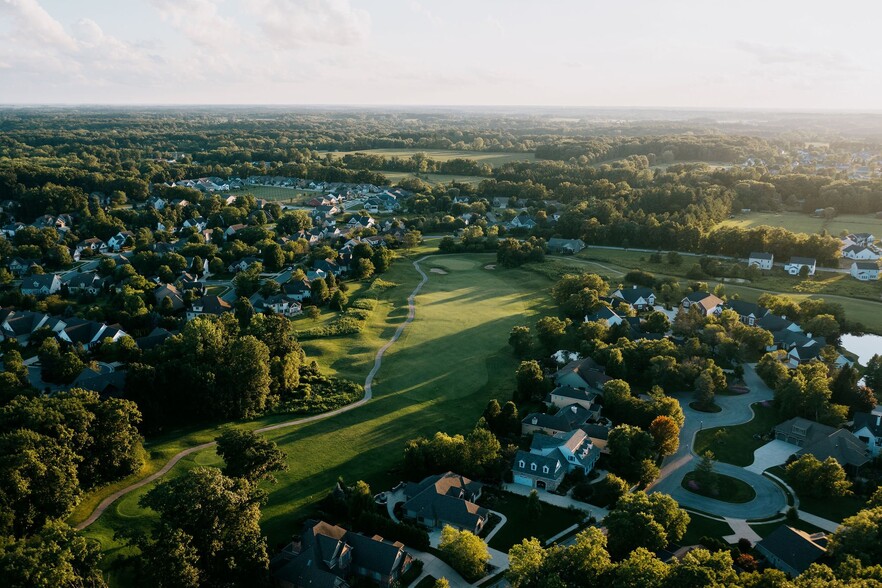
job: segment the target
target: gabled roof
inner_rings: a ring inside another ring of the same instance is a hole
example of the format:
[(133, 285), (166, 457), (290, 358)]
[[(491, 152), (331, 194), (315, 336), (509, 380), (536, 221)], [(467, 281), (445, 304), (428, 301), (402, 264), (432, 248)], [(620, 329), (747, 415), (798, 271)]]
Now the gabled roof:
[(882, 437), (882, 408), (876, 408), (871, 413), (861, 412), (857, 412), (854, 414), (853, 425), (853, 429), (857, 431), (865, 427), (876, 437)]
[(799, 456), (810, 454), (822, 461), (832, 456), (843, 466), (850, 465), (858, 468), (870, 461), (867, 455), (867, 447), (852, 433), (844, 429), (839, 429), (799, 417), (795, 417), (775, 427), (775, 432), (783, 434), (801, 441), (801, 449), (795, 454)]
[(768, 309), (761, 307), (757, 304), (741, 300), (731, 300), (726, 302), (726, 307), (736, 312), (739, 316), (744, 317), (753, 316), (757, 319), (764, 317), (769, 313)]
[(814, 258), (810, 258), (794, 256), (790, 258), (790, 265), (805, 265), (812, 266), (816, 264), (816, 260)]
[(766, 551), (783, 562), (788, 566), (799, 573), (803, 572), (826, 553), (826, 548), (819, 544), (820, 537), (814, 536), (802, 531), (788, 526), (782, 525), (758, 543), (757, 547), (761, 552)]
[(558, 386), (546, 397), (545, 402), (551, 403), (551, 397), (554, 396), (575, 400), (593, 402), (598, 398), (597, 394), (585, 390), (574, 388), (570, 386)]
[(748, 259), (755, 259), (771, 261), (773, 260), (773, 254), (764, 252), (751, 252)]
[(851, 264), (855, 269), (863, 271), (879, 271), (879, 264), (875, 261), (856, 261)]
[(624, 300), (630, 304), (633, 304), (642, 299), (646, 300), (655, 294), (651, 288), (639, 286), (634, 286), (631, 288), (625, 288), (617, 289), (613, 294), (613, 296)]
[[(534, 476), (551, 480), (556, 480), (564, 475), (566, 468), (562, 467), (560, 457), (556, 452), (549, 456), (531, 453), (522, 450), (518, 450), (515, 456), (512, 470), (516, 473), (525, 473)], [(536, 464), (536, 470), (532, 469), (532, 464)], [(548, 468), (548, 472), (544, 472), (544, 468)], [(519, 463), (524, 462), (523, 468)]]
[(416, 513), (427, 518), (454, 523), (465, 528), (476, 528), (479, 522), (487, 519), (488, 511), (470, 501), (480, 492), (481, 484), (452, 472), (428, 477), (418, 484), (410, 483), (405, 486), (405, 496), (407, 500), (404, 507), (407, 511)]

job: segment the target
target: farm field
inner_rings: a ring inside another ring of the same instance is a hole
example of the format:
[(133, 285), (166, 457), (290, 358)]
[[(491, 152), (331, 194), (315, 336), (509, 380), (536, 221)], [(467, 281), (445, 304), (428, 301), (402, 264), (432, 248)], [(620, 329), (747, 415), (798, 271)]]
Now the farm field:
[(348, 154), (361, 153), (389, 157), (408, 158), (416, 153), (425, 153), (428, 158), (437, 161), (448, 161), (454, 159), (468, 159), (494, 166), (510, 162), (529, 161), (535, 161), (535, 153), (519, 153), (451, 150), (435, 149), (418, 149), (380, 148), (351, 151), (319, 151), (321, 155), (329, 154), (338, 158)]
[[(374, 400), (358, 409), (316, 422), (267, 434), (288, 453), (290, 470), (278, 476), (279, 484), (265, 486), (270, 500), (263, 510), (262, 525), (271, 546), (289, 536), (314, 501), (326, 495), (340, 475), (349, 481), (365, 478), (376, 492), (392, 486), (404, 476), (399, 470), (405, 441), (418, 435), (429, 435), (439, 430), (460, 434), (471, 430), (489, 398), (508, 399), (513, 387), (516, 362), (507, 345), (508, 332), (516, 324), (533, 323), (541, 315), (554, 310), (548, 291), (552, 283), (538, 274), (523, 270), (485, 270), (484, 265), (496, 262), (494, 255), (434, 256), (421, 264), (426, 272), (433, 266), (449, 273), (429, 273), (430, 278), (417, 300), (416, 319), (387, 353), (374, 384)], [(306, 345), (309, 355), (327, 370), (362, 382), (378, 349), (407, 315), (405, 300), (419, 279), (412, 265), (401, 259), (383, 278), (400, 284), (385, 293), (366, 330), (354, 337)], [(112, 534), (121, 527), (138, 528), (149, 521), (152, 514), (138, 506), (138, 500), (150, 486), (123, 497), (84, 533), (100, 542), (110, 565), (122, 549)], [(218, 465), (220, 461), (212, 448), (183, 458), (168, 475), (173, 476), (200, 465)]]
[(878, 219), (871, 215), (839, 215), (829, 220), (812, 216), (808, 214), (796, 212), (768, 213), (756, 212), (737, 216), (724, 221), (717, 226), (732, 226), (742, 228), (748, 228), (763, 225), (784, 228), (794, 232), (811, 233), (818, 233), (825, 229), (833, 236), (838, 236), (843, 231), (852, 232), (866, 232), (878, 235), (882, 234), (882, 219)]

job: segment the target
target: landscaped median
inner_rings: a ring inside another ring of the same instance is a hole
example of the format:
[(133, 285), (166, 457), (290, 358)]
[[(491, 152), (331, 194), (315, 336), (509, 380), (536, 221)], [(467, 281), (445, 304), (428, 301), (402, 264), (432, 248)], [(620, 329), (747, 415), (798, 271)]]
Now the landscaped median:
[(688, 491), (696, 494), (725, 502), (738, 504), (750, 502), (756, 497), (756, 493), (750, 485), (740, 480), (721, 474), (714, 474), (716, 481), (716, 486), (715, 491), (711, 491), (703, 490), (702, 487), (696, 480), (695, 472), (689, 472), (684, 477), (681, 483), (682, 487)]
[(779, 421), (774, 409), (770, 403), (756, 403), (752, 405), (754, 417), (751, 421), (740, 425), (719, 427), (699, 431), (695, 436), (694, 449), (696, 454), (701, 455), (708, 450), (713, 453), (717, 461), (743, 467), (751, 465), (754, 459), (754, 452), (769, 440), (765, 437)]

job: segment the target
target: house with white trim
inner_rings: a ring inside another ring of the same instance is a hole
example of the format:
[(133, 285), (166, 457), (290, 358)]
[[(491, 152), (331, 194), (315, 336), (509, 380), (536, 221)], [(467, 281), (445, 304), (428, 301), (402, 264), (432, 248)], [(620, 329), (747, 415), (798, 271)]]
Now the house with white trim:
[(756, 267), (761, 270), (770, 270), (773, 268), (774, 260), (774, 256), (772, 253), (760, 252), (751, 252), (748, 259), (748, 267)]
[(856, 261), (851, 264), (850, 272), (851, 276), (860, 281), (876, 281), (879, 277), (879, 266), (877, 261)]

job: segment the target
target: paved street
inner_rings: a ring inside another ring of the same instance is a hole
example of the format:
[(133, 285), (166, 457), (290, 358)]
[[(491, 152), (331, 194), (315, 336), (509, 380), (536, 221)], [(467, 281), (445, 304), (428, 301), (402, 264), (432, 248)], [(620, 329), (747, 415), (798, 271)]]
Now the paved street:
[(719, 462), (715, 464), (715, 471), (748, 483), (756, 491), (756, 497), (750, 502), (739, 504), (728, 503), (689, 492), (681, 487), (682, 478), (698, 464), (697, 456), (693, 451), (694, 436), (704, 428), (735, 425), (747, 422), (754, 417), (750, 404), (773, 399), (773, 391), (760, 379), (752, 365), (745, 365), (745, 381), (751, 392), (737, 396), (717, 396), (715, 401), (723, 410), (718, 413), (706, 413), (695, 411), (688, 406), (692, 399), (691, 393), (678, 395), (686, 419), (680, 435), (680, 448), (675, 454), (665, 459), (659, 479), (650, 487), (649, 491), (669, 494), (685, 507), (729, 518), (750, 520), (770, 517), (784, 510), (787, 505), (786, 496), (776, 484), (764, 476), (741, 467)]

